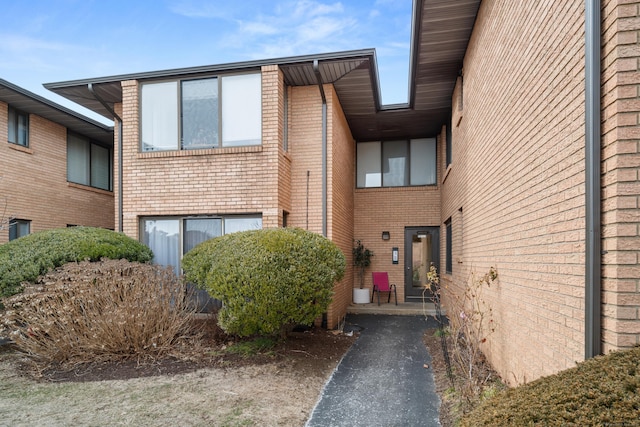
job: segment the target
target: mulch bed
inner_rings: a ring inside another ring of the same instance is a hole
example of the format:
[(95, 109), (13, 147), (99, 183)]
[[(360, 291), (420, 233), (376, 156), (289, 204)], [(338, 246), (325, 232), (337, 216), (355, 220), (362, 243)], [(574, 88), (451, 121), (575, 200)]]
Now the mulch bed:
[(205, 368), (223, 368), (230, 369), (243, 366), (276, 363), (285, 369), (299, 370), (309, 377), (326, 371), (327, 364), (341, 358), (355, 340), (356, 336), (350, 337), (334, 331), (329, 331), (319, 328), (313, 328), (303, 331), (290, 333), (285, 341), (277, 343), (275, 347), (249, 357), (223, 350), (229, 346), (240, 341), (224, 334), (212, 320), (199, 320), (194, 321), (203, 332), (201, 338), (195, 342), (192, 351), (182, 349), (179, 357), (169, 356), (158, 358), (125, 358), (121, 360), (80, 363), (73, 365), (50, 365), (43, 369), (37, 369), (34, 364), (25, 360), (21, 365), (22, 371), (41, 380), (55, 382), (79, 382), (117, 380), (163, 375), (169, 376), (193, 371)]

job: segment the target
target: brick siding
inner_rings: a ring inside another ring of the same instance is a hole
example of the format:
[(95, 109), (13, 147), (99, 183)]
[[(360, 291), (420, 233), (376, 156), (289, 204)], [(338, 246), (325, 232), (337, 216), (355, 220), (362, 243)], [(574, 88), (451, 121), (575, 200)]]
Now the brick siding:
[[(5, 197), (7, 203), (5, 216), (31, 221), (30, 232), (35, 232), (47, 229), (65, 227), (69, 224), (99, 227), (113, 229), (114, 206), (112, 193), (107, 191), (67, 182), (67, 129), (63, 126), (33, 114), (29, 116), (29, 148), (8, 143), (8, 105), (0, 101), (0, 201), (0, 216), (4, 210)], [(9, 236), (8, 227), (0, 231), (0, 243), (7, 243)]]
[[(464, 63), (464, 72), (453, 95), (452, 163), (443, 183), (442, 206), (442, 266), (444, 262), (444, 221), (451, 217), (453, 236), (453, 274), (442, 274), (443, 285), (455, 294), (460, 294), (473, 274), (486, 274), (491, 265), (498, 269), (498, 283), (484, 292), (492, 308), (496, 329), (483, 349), (494, 367), (508, 383), (521, 383), (571, 367), (584, 357), (584, 217), (584, 2), (574, 0), (563, 2), (546, 1), (513, 3), (505, 0), (482, 1)], [(441, 152), (445, 150), (443, 130), (440, 146)]]
[(603, 119), (602, 125), (603, 247), (605, 254), (603, 258), (603, 351), (608, 351), (640, 344), (640, 268), (639, 264), (640, 240), (640, 130), (639, 122), (640, 106), (638, 90), (640, 82), (640, 46), (638, 38), (640, 27), (640, 1), (605, 1), (602, 13), (603, 22), (602, 79), (602, 97)]

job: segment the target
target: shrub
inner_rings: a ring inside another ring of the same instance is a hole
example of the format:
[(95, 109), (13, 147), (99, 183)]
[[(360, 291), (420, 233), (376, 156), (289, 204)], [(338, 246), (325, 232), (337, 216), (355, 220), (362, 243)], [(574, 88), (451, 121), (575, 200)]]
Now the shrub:
[(226, 332), (243, 336), (256, 334), (269, 335), (284, 334), (289, 327), (298, 324), (311, 324), (331, 303), (333, 284), (343, 277), (345, 269), (345, 257), (335, 244), (320, 235), (300, 229), (265, 229), (234, 233), (201, 243), (184, 256), (182, 265), (187, 280), (205, 289), (214, 297), (222, 301), (224, 305), (218, 314), (219, 324)]
[(169, 352), (183, 334), (187, 334), (191, 323), (191, 312), (184, 306), (184, 286), (171, 270), (149, 264), (132, 263), (125, 260), (105, 260), (98, 262), (68, 263), (40, 278), (38, 284), (28, 286), (24, 293), (5, 299), (6, 310), (2, 319), (16, 345), (42, 363), (76, 361), (115, 360), (133, 356), (160, 355)]
[(0, 297), (13, 295), (20, 292), (22, 283), (36, 280), (38, 276), (67, 262), (88, 260), (97, 261), (102, 258), (117, 259), (126, 259), (130, 261), (147, 262), (154, 256), (149, 248), (123, 234), (104, 229), (85, 227), (68, 228), (48, 230), (31, 234), (9, 242), (0, 246)]
[(479, 407), (463, 418), (462, 426), (483, 426), (576, 425), (583, 426), (622, 425), (638, 426), (640, 410), (640, 346), (630, 350), (617, 352), (587, 360), (568, 370), (498, 394), (482, 403)]

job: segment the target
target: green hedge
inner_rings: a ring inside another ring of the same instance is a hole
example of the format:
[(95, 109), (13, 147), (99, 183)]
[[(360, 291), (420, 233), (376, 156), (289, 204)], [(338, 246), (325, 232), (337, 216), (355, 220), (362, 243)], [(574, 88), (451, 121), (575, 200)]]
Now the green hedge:
[(255, 230), (230, 234), (201, 243), (184, 256), (182, 265), (187, 280), (208, 291), (210, 295), (222, 301), (223, 307), (218, 314), (219, 324), (226, 332), (243, 336), (256, 334), (267, 335), (283, 334), (290, 326), (298, 324), (312, 324), (315, 318), (327, 310), (332, 298), (334, 284), (343, 277), (345, 269), (345, 257), (338, 247), (331, 241), (317, 234), (300, 229), (283, 228)]
[(612, 353), (582, 362), (578, 366), (496, 395), (485, 401), (477, 408), (463, 418), (461, 426), (570, 426), (633, 426), (640, 425), (640, 346), (631, 350)]
[(9, 296), (21, 292), (21, 282), (32, 282), (39, 276), (50, 270), (68, 262), (85, 260), (96, 261), (102, 258), (115, 259), (126, 259), (130, 261), (149, 262), (153, 256), (151, 250), (146, 246), (120, 233), (104, 229), (85, 227), (73, 227), (60, 229), (47, 230), (31, 234), (9, 242), (0, 246), (0, 296)]

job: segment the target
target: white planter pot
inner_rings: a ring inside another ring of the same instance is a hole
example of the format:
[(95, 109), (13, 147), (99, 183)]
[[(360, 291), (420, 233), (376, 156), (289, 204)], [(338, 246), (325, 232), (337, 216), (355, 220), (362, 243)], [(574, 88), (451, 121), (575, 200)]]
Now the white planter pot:
[(362, 289), (358, 288), (354, 288), (353, 291), (353, 302), (356, 304), (365, 304), (370, 303), (370, 296), (369, 289), (367, 288)]

